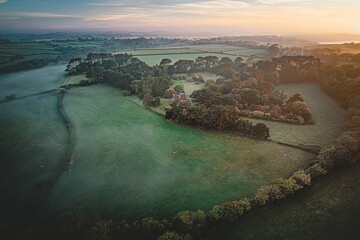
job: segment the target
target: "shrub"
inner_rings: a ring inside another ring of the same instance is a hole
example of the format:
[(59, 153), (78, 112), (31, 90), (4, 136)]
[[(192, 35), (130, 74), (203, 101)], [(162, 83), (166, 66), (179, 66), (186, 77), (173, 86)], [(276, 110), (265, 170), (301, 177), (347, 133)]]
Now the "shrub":
[(251, 209), (250, 203), (248, 199), (243, 199), (245, 200), (241, 200), (229, 202), (224, 203), (220, 205), (216, 205), (210, 210), (209, 215), (208, 213), (209, 217), (212, 221), (234, 221), (236, 220), (247, 211)]
[(307, 104), (301, 101), (297, 101), (293, 103), (291, 107), (291, 111), (296, 114), (301, 115), (300, 113), (303, 112), (309, 112), (309, 110)]
[(304, 187), (304, 186), (312, 184), (311, 183), (311, 179), (310, 175), (306, 174), (305, 173), (303, 170), (301, 170), (296, 172), (290, 177), (295, 180), (296, 180), (296, 183), (300, 186)]
[(191, 238), (189, 234), (181, 235), (175, 232), (169, 232), (169, 231), (165, 233), (158, 238), (158, 240), (191, 240)]
[(209, 79), (209, 80), (206, 81), (205, 86), (209, 86), (210, 84), (214, 84), (215, 83), (214, 80)]
[(101, 221), (96, 222), (92, 227), (87, 233), (86, 235), (87, 235), (86, 239), (93, 240), (110, 240), (114, 239), (112, 237), (114, 234), (115, 226), (113, 221), (111, 220), (105, 221), (99, 220)]
[(59, 88), (58, 92), (59, 90), (59, 93), (63, 94), (66, 93), (66, 89), (64, 88)]
[(258, 189), (255, 195), (252, 200), (252, 204), (256, 206), (260, 206), (265, 205), (268, 200), (269, 202), (269, 197), (267, 189), (263, 187), (262, 187)]
[(176, 92), (174, 88), (170, 88), (166, 90), (164, 96), (166, 98), (172, 98), (175, 93), (176, 95)]
[(275, 118), (279, 118), (281, 116), (282, 110), (280, 106), (279, 105), (276, 105), (272, 106), (272, 107), (270, 111), (271, 116)]
[(123, 96), (130, 96), (131, 94), (131, 92), (127, 90), (126, 90), (122, 92)]
[(176, 85), (174, 88), (175, 91), (177, 92), (184, 93), (184, 85), (182, 84), (178, 84), (180, 85)]
[(319, 163), (318, 163), (314, 165), (309, 169), (311, 177), (313, 178), (321, 175), (325, 175), (327, 172), (326, 170), (321, 167)]
[(352, 157), (350, 152), (343, 146), (339, 145), (329, 145), (331, 146), (323, 147), (321, 150), (318, 156), (322, 169), (323, 168), (326, 170), (335, 166), (341, 165), (345, 163), (350, 161)]
[(338, 144), (343, 146), (349, 151), (352, 153), (357, 153), (359, 150), (359, 148), (357, 140), (354, 138), (348, 133), (343, 133), (337, 138), (337, 142)]
[(161, 235), (164, 231), (164, 225), (157, 220), (154, 219), (150, 217), (148, 218), (143, 218), (141, 221), (141, 233), (145, 236), (149, 237), (150, 236), (156, 236), (154, 237)]
[(180, 232), (190, 232), (197, 233), (202, 229), (205, 227), (206, 221), (206, 215), (204, 211), (203, 210), (199, 210), (197, 211), (184, 211), (180, 212), (174, 217), (173, 222), (175, 229)]
[(260, 111), (256, 110), (257, 111), (253, 111), (252, 114), (255, 118), (256, 117), (260, 118), (264, 116), (264, 113)]

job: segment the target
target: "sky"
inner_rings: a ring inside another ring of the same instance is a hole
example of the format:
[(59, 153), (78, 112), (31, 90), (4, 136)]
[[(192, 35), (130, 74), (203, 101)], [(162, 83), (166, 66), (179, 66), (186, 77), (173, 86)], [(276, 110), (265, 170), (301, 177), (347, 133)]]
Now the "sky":
[(231, 35), (248, 34), (307, 34), (340, 33), (360, 34), (360, 0), (354, 0), (228, 0), (112, 0), (106, 1), (92, 0), (0, 0), (0, 31), (21, 31), (74, 30), (117, 31), (144, 32), (151, 32), (158, 31), (178, 33), (214, 33)]

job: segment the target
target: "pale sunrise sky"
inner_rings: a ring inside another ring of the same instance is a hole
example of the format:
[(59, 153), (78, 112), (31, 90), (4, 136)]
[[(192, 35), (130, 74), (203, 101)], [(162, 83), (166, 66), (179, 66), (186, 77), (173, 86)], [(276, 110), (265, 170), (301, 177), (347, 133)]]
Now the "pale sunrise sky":
[(45, 30), (92, 30), (138, 31), (202, 32), (237, 35), (235, 34), (256, 34), (331, 33), (360, 33), (360, 0), (244, 0), (240, 1), (232, 0), (182, 0), (140, 0), (136, 1), (126, 0), (103, 1), (97, 0), (0, 0), (0, 30), (16, 30), (20, 31)]

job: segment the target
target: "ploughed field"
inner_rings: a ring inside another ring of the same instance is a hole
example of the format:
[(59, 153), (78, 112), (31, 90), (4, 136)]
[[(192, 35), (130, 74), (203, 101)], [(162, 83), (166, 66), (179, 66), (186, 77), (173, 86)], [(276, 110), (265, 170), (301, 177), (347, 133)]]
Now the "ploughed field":
[[(158, 218), (169, 217), (182, 210), (210, 209), (213, 205), (247, 196), (251, 196), (257, 188), (279, 177), (288, 177), (291, 173), (305, 165), (313, 158), (313, 154), (269, 142), (240, 137), (236, 135), (209, 132), (165, 122), (162, 117), (148, 111), (123, 96), (119, 90), (106, 86), (95, 86), (74, 88), (64, 95), (64, 108), (72, 123), (75, 135), (74, 150), (70, 171), (62, 172), (59, 166), (69, 145), (69, 136), (57, 107), (58, 97), (55, 93), (37, 95), (12, 101), (0, 103), (1, 191), (7, 193), (1, 199), (2, 214), (0, 218), (3, 227), (23, 225), (27, 227), (46, 216), (54, 216), (62, 211), (73, 210), (82, 210), (116, 219), (135, 219), (151, 216)], [(54, 66), (40, 69), (5, 75), (0, 78), (1, 99), (12, 93), (19, 97), (58, 88), (65, 80), (63, 74), (64, 66)], [(296, 137), (303, 132), (294, 130), (303, 126), (295, 126), (286, 132), (301, 140), (304, 137)], [(329, 129), (315, 126), (318, 136), (327, 137)], [(314, 88), (318, 100), (324, 97), (320, 88)], [(305, 98), (310, 106), (310, 101), (304, 93)], [(315, 107), (320, 101), (314, 101)]]

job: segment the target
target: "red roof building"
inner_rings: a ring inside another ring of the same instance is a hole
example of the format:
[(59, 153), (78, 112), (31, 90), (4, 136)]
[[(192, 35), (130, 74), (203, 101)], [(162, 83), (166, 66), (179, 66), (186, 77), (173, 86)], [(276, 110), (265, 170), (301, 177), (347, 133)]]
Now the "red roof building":
[(176, 100), (180, 100), (182, 102), (186, 101), (190, 101), (190, 99), (186, 94), (177, 92), (175, 95), (174, 93), (171, 102), (172, 100), (172, 102)]

